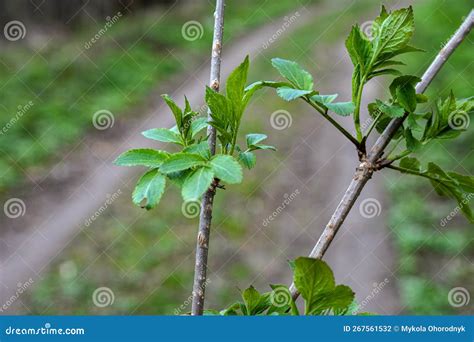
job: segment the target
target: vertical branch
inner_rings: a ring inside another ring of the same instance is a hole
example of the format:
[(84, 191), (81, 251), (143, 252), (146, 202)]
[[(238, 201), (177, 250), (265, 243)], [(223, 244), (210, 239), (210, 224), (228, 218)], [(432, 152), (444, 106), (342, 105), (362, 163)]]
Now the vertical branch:
[[(209, 241), (214, 197), (218, 183), (218, 179), (214, 179), (211, 185), (202, 198), (199, 226), (197, 238), (195, 268), (193, 289), (192, 296), (192, 306), (191, 315), (202, 315), (204, 309), (205, 291), (207, 283), (207, 268)], [(224, 22), (224, 14), (225, 0), (216, 0), (214, 31), (211, 60), (210, 81), (210, 87), (215, 91), (219, 91), (220, 79), (221, 53), (222, 49)], [(211, 154), (215, 154), (216, 144), (216, 129), (210, 125), (208, 125), (208, 141)], [(212, 120), (208, 111), (208, 121)]]
[[(392, 120), (381, 135), (378, 138), (365, 159), (363, 159), (356, 172), (349, 186), (344, 195), (309, 256), (315, 258), (322, 258), (333, 240), (340, 227), (341, 227), (364, 187), (371, 177), (376, 168), (376, 164), (387, 146), (397, 131), (402, 125), (408, 114), (402, 117)], [(422, 76), (422, 80), (417, 84), (416, 89), (417, 93), (423, 93), (447, 60), (454, 51), (467, 36), (474, 25), (474, 10), (471, 11), (462, 24), (439, 53), (429, 67)], [(290, 290), (294, 299), (300, 295), (292, 283)]]

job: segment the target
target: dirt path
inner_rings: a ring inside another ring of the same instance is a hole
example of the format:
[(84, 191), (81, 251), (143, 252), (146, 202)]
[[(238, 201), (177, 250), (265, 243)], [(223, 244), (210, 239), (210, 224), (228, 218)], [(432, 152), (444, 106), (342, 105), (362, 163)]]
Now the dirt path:
[[(142, 138), (139, 133), (148, 127), (164, 127), (173, 125), (167, 110), (157, 99), (145, 119), (125, 123), (118, 121), (109, 129), (84, 138), (48, 174), (34, 189), (14, 196), (25, 200), (27, 214), (17, 219), (3, 218), (1, 222), (2, 229), (0, 282), (0, 304), (4, 302), (14, 294), (18, 283), (25, 283), (31, 276), (34, 280), (69, 244), (85, 226), (84, 221), (103, 205), (109, 196), (134, 179), (137, 171), (133, 169), (114, 167), (111, 163), (119, 151), (138, 146), (157, 145)], [(295, 256), (307, 254), (349, 181), (356, 163), (353, 148), (337, 136), (331, 127), (321, 120), (306, 127), (302, 119), (298, 124), (304, 138), (290, 146), (288, 159), (293, 167), (286, 173), (280, 173), (275, 179), (278, 193), (268, 194), (273, 200), (268, 207), (277, 207), (281, 202), (280, 192), (291, 194), (295, 189), (295, 183), (287, 183), (295, 175), (301, 194), (282, 216), (277, 228), (272, 234), (277, 243), (284, 247), (284, 256)], [(374, 283), (381, 283), (385, 278), (392, 279), (389, 272), (392, 255), (386, 235), (383, 212), (372, 219), (363, 218), (355, 208), (328, 255), (328, 260), (336, 271), (337, 281), (350, 284), (362, 300), (372, 292)], [(224, 46), (223, 78), (248, 54), (254, 58), (260, 54), (263, 44), (281, 28), (284, 20), (280, 19), (249, 34), (231, 46)], [(202, 98), (204, 86), (208, 81), (208, 65), (206, 64), (173, 92), (172, 97), (181, 98), (186, 94), (191, 103), (199, 104)], [(365, 309), (383, 313), (394, 313), (396, 308), (395, 282), (389, 282), (375, 299), (369, 301)], [(339, 84), (350, 84), (350, 61), (346, 58), (333, 65), (332, 75), (338, 75), (337, 82), (326, 86), (335, 90)], [(279, 40), (314, 18), (315, 9), (299, 9), (300, 17), (280, 35)], [(286, 270), (281, 270), (281, 263), (275, 263), (274, 267), (268, 265), (268, 260), (277, 260), (271, 255), (261, 255), (270, 278), (274, 278), (281, 282), (281, 275), (287, 275)], [(372, 182), (360, 199), (375, 198), (383, 205), (383, 195), (377, 182)], [(339, 47), (327, 52), (328, 62), (345, 53)], [(286, 229), (287, 225), (297, 228), (290, 230)], [(340, 94), (342, 98), (348, 98), (348, 94)]]

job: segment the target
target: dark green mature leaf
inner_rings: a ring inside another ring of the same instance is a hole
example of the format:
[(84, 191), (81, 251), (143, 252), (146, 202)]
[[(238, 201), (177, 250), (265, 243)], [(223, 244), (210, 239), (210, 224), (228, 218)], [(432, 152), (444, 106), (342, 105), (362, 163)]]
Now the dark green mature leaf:
[(222, 119), (224, 120), (230, 118), (230, 114), (232, 106), (229, 100), (223, 95), (213, 90), (209, 87), (206, 87), (206, 92), (205, 99), (208, 106), (214, 118)]
[(174, 116), (178, 127), (180, 127), (182, 124), (182, 111), (172, 99), (167, 94), (163, 94), (162, 97), (165, 101), (171, 110)]
[(242, 180), (242, 169), (240, 165), (232, 156), (228, 155), (217, 155), (212, 158), (210, 164), (213, 171), (216, 177), (227, 183), (232, 184), (240, 183)]
[(164, 142), (168, 142), (175, 143), (181, 145), (182, 145), (182, 143), (180, 135), (169, 129), (161, 128), (154, 128), (156, 129), (152, 129), (142, 132), (142, 135), (150, 139), (159, 141)]
[(314, 303), (311, 309), (308, 313), (310, 315), (319, 315), (324, 313), (328, 313), (332, 311), (341, 314), (345, 313), (354, 300), (354, 293), (350, 287), (343, 285), (338, 285), (332, 290), (326, 292), (318, 293), (314, 299)]
[(154, 169), (144, 174), (139, 180), (133, 192), (132, 197), (133, 203), (149, 210), (156, 206), (156, 205), (160, 200), (164, 191), (166, 183), (166, 177), (160, 173), (158, 169)]
[(353, 113), (355, 109), (355, 106), (353, 102), (339, 102), (337, 103), (327, 103), (326, 106), (328, 109), (337, 114), (343, 116), (347, 116)]
[(167, 159), (169, 154), (167, 152), (150, 149), (132, 149), (121, 154), (113, 163), (120, 166), (140, 166), (155, 167), (160, 167), (165, 160)]
[(300, 67), (296, 62), (283, 59), (279, 58), (272, 58), (272, 65), (278, 70), (280, 74), (288, 80), (296, 88), (304, 90), (313, 90), (313, 79), (311, 75), (305, 70)]
[(294, 281), (296, 287), (305, 300), (305, 313), (308, 314), (317, 305), (318, 295), (321, 293), (332, 291), (335, 287), (335, 282), (333, 274), (331, 270), (327, 264), (321, 260), (304, 257), (300, 257), (295, 260)]
[(186, 153), (177, 153), (172, 155), (162, 164), (160, 168), (161, 172), (166, 174), (184, 170), (197, 166), (205, 165), (206, 159), (198, 154)]
[(269, 297), (267, 294), (266, 296), (262, 295), (252, 286), (251, 286), (242, 292), (242, 297), (244, 301), (246, 310), (245, 315), (257, 315), (262, 313), (269, 308)]
[(453, 172), (448, 172), (449, 177), (455, 180), (463, 191), (467, 193), (474, 193), (474, 178), (473, 176), (463, 175)]
[(245, 152), (243, 152), (239, 153), (239, 160), (243, 165), (249, 169), (253, 168), (255, 166), (256, 162), (256, 156), (254, 153), (247, 151)]
[(348, 52), (354, 66), (360, 65), (360, 70), (364, 75), (367, 67), (371, 57), (371, 45), (368, 39), (362, 33), (359, 26), (355, 24), (352, 29), (348, 37), (345, 42), (346, 48)]
[(420, 148), (421, 146), (421, 142), (414, 137), (412, 133), (411, 129), (407, 128), (404, 132), (406, 142), (406, 146), (409, 151), (413, 152)]
[(277, 89), (277, 93), (280, 97), (286, 101), (291, 101), (293, 100), (309, 94), (312, 93), (312, 90), (304, 90), (296, 89), (288, 87), (281, 87)]
[(208, 167), (204, 166), (197, 169), (190, 174), (186, 179), (183, 184), (182, 189), (182, 196), (185, 201), (190, 201), (199, 200), (199, 199), (209, 187), (214, 177), (214, 173), (212, 169)]
[(417, 83), (422, 80), (419, 77), (410, 75), (406, 75), (395, 78), (389, 86), (389, 88), (392, 96), (406, 111), (410, 112), (414, 112), (417, 105), (417, 101), (415, 87)]

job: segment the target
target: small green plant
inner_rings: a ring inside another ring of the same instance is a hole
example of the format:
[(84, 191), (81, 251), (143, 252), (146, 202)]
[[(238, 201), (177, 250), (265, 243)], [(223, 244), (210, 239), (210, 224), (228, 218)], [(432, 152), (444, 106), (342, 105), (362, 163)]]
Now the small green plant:
[(238, 144), (238, 135), (243, 113), (254, 91), (245, 89), (249, 65), (248, 57), (232, 72), (227, 81), (226, 95), (218, 93), (206, 86), (205, 100), (210, 110), (212, 119), (209, 123), (216, 129), (220, 146), (216, 154), (212, 155), (205, 135), (201, 134), (208, 124), (208, 120), (202, 117), (198, 117), (198, 113), (192, 110), (187, 98), (183, 110), (167, 95), (162, 96), (169, 107), (177, 124), (170, 129), (162, 128), (151, 129), (142, 133), (146, 138), (176, 145), (180, 150), (174, 153), (161, 150), (147, 149), (132, 149), (122, 154), (115, 160), (115, 164), (123, 166), (143, 166), (149, 168), (139, 180), (133, 193), (132, 198), (134, 203), (149, 210), (156, 206), (163, 194), (168, 180), (181, 188), (181, 193), (184, 201), (197, 201), (209, 187), (213, 181), (228, 184), (236, 184), (242, 182), (242, 170), (241, 163), (250, 169), (254, 166), (256, 161), (255, 150), (276, 150), (273, 146), (261, 144), (268, 137), (264, 134), (256, 133), (246, 135), (246, 148), (241, 148)]
[[(290, 264), (294, 274), (294, 283), (304, 299), (304, 315), (344, 315), (352, 312), (355, 307), (354, 300), (354, 293), (351, 288), (345, 285), (336, 285), (333, 273), (329, 266), (325, 262), (321, 260), (305, 257), (300, 257)], [(272, 291), (260, 293), (252, 286), (241, 292), (242, 302), (237, 302), (220, 311), (209, 310), (205, 313), (211, 315), (301, 315), (289, 289), (286, 285), (277, 284), (279, 285), (270, 285)]]

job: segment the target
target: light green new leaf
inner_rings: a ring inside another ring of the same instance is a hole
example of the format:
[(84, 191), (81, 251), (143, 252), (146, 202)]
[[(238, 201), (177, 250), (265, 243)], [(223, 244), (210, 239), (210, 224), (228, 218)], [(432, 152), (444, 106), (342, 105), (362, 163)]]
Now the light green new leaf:
[(168, 153), (163, 151), (159, 151), (151, 149), (132, 149), (121, 154), (113, 163), (120, 166), (139, 166), (156, 167), (160, 167), (164, 161), (168, 158)]
[(296, 89), (288, 87), (281, 87), (277, 89), (277, 93), (280, 97), (286, 101), (291, 101), (298, 98), (309, 94), (312, 93), (312, 90), (304, 90)]
[(211, 168), (204, 166), (197, 169), (188, 176), (184, 182), (182, 188), (182, 196), (185, 201), (199, 200), (199, 199), (209, 187), (214, 177), (214, 173)]
[(267, 139), (267, 135), (254, 133), (255, 134), (247, 134), (246, 136), (246, 140), (247, 146), (255, 145), (264, 140)]
[(240, 183), (242, 180), (242, 169), (240, 165), (232, 156), (228, 155), (217, 155), (212, 158), (210, 162), (211, 167), (213, 170), (216, 177), (223, 181), (227, 183), (232, 184)]
[(161, 95), (171, 110), (174, 116), (178, 127), (180, 127), (182, 124), (182, 111), (168, 94), (163, 94)]
[(208, 142), (207, 141), (203, 141), (198, 144), (194, 144), (189, 146), (184, 149), (183, 148), (183, 152), (195, 154), (197, 154), (201, 156), (207, 160), (210, 159), (211, 155)]
[(200, 118), (198, 118), (192, 121), (191, 126), (192, 137), (194, 137), (201, 131), (208, 126), (207, 119), (208, 118), (202, 117)]
[(240, 116), (243, 109), (242, 102), (244, 95), (245, 84), (246, 84), (249, 65), (249, 58), (250, 57), (246, 56), (245, 60), (230, 74), (227, 80), (226, 85), (226, 90), (227, 98), (229, 99), (235, 115), (238, 117)]
[(328, 109), (337, 114), (343, 116), (347, 116), (353, 113), (355, 109), (355, 106), (353, 102), (339, 102), (337, 103), (328, 103), (325, 105)]
[(350, 287), (343, 285), (337, 285), (333, 290), (317, 294), (315, 298), (314, 303), (311, 308), (307, 314), (310, 315), (319, 315), (333, 311), (337, 314), (345, 313), (352, 303), (354, 299), (354, 293)]
[(205, 165), (206, 159), (198, 154), (186, 153), (177, 153), (172, 155), (162, 164), (160, 168), (161, 172), (166, 174), (184, 170), (188, 169), (192, 167)]
[(239, 160), (243, 165), (249, 169), (253, 168), (255, 166), (256, 162), (256, 155), (253, 153), (248, 151), (246, 152), (241, 152), (239, 155)]
[(296, 88), (304, 90), (313, 90), (313, 79), (310, 73), (300, 67), (296, 62), (283, 59), (279, 58), (272, 58), (272, 65), (278, 70), (280, 74), (293, 84)]
[(311, 96), (311, 99), (314, 101), (324, 105), (331, 103), (338, 97), (338, 94), (324, 95), (318, 95), (320, 94)]
[(416, 158), (406, 157), (402, 159), (401, 158), (400, 164), (399, 162), (400, 167), (410, 170), (419, 172), (420, 170), (420, 163)]
[(132, 197), (133, 203), (149, 210), (156, 206), (156, 205), (160, 200), (165, 189), (166, 181), (166, 177), (160, 173), (158, 169), (154, 169), (144, 174), (139, 180), (133, 192)]
[(369, 63), (371, 52), (371, 46), (369, 41), (366, 36), (365, 38), (358, 25), (354, 25), (348, 37), (345, 42), (346, 48), (348, 52), (354, 66), (359, 65), (362, 73), (365, 74), (367, 65)]
[(231, 105), (228, 100), (225, 96), (221, 94), (216, 92), (209, 87), (206, 88), (205, 100), (212, 114), (217, 118), (221, 118), (224, 120), (230, 120), (230, 115)]
[(244, 301), (246, 310), (245, 315), (257, 315), (262, 313), (268, 308), (269, 304), (269, 296), (262, 295), (252, 286), (251, 286), (242, 292), (242, 297)]
[(274, 146), (268, 145), (259, 144), (255, 145), (252, 145), (250, 149), (253, 151), (254, 150), (270, 150), (277, 151), (277, 150)]
[(389, 117), (392, 118), (396, 118), (401, 117), (403, 116), (405, 112), (404, 108), (394, 104), (392, 105), (387, 104), (379, 100), (376, 100), (377, 105), (379, 110), (381, 111)]
[(459, 184), (459, 186), (464, 192), (469, 193), (474, 193), (474, 177), (472, 176), (464, 175), (453, 172), (448, 172), (447, 174)]
[(175, 143), (181, 145), (182, 145), (182, 143), (180, 135), (169, 129), (161, 128), (154, 128), (156, 129), (152, 129), (142, 132), (142, 135), (150, 139), (159, 141), (164, 142), (168, 142)]
[(422, 146), (420, 141), (415, 138), (412, 133), (411, 129), (407, 128), (406, 130), (405, 128), (404, 134), (406, 142), (406, 146), (408, 151), (413, 152), (420, 148)]
[(286, 82), (264, 81), (258, 81), (251, 84), (245, 88), (244, 96), (243, 101), (243, 107), (244, 109), (247, 105), (249, 101), (256, 91), (257, 91), (265, 87), (277, 88), (287, 86), (291, 87), (292, 86), (290, 83)]

